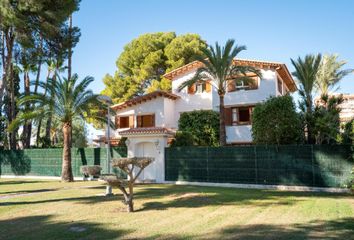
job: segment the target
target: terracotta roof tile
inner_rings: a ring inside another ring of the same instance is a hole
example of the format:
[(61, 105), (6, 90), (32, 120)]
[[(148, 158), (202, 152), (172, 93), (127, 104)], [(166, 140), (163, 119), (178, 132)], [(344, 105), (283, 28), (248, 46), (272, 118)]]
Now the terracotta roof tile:
[(113, 108), (111, 109), (118, 110), (123, 109), (131, 106), (139, 104), (143, 102), (149, 101), (159, 97), (162, 97), (174, 100), (180, 98), (179, 96), (169, 92), (161, 91), (154, 91), (154, 92), (137, 97), (134, 98), (130, 100), (128, 100), (122, 103), (116, 104), (110, 107)]
[[(297, 89), (295, 82), (285, 64), (280, 63), (276, 62), (262, 61), (254, 60), (238, 59), (234, 59), (234, 64), (237, 65), (241, 65), (257, 67), (263, 69), (275, 69), (281, 77), (283, 79), (290, 90), (291, 91), (296, 91)], [(187, 72), (200, 67), (204, 64), (198, 61), (194, 61), (181, 67), (174, 70), (165, 74), (164, 77), (173, 80), (177, 77)]]
[(169, 129), (162, 127), (150, 127), (146, 128), (133, 128), (119, 132), (119, 134), (123, 136), (128, 135), (139, 135), (156, 134), (163, 134), (174, 135), (175, 132), (170, 129)]

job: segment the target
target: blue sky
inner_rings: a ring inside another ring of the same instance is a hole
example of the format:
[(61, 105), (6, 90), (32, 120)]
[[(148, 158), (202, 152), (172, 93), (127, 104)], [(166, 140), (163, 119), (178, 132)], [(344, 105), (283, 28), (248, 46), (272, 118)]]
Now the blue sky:
[[(125, 44), (142, 34), (161, 31), (173, 31), (178, 34), (191, 33), (197, 33), (210, 44), (216, 41), (222, 43), (232, 37), (240, 44), (246, 45), (248, 49), (240, 54), (240, 58), (274, 61), (286, 63), (291, 72), (293, 68), (290, 63), (290, 59), (310, 53), (338, 53), (340, 57), (348, 62), (347, 68), (354, 68), (354, 1), (348, 0), (296, 0), (291, 1), (281, 0), (241, 0), (177, 0), (173, 1), (151, 0), (147, 1), (139, 0), (122, 1), (116, 0), (82, 0), (79, 12), (74, 15), (73, 23), (81, 28), (82, 38), (74, 50), (73, 61), (73, 71), (78, 73), (81, 78), (88, 75), (95, 77), (95, 81), (91, 87), (97, 93), (104, 88), (102, 77), (107, 73), (113, 74), (116, 69), (115, 63)], [(342, 80), (340, 92), (349, 93), (354, 93), (354, 74)]]

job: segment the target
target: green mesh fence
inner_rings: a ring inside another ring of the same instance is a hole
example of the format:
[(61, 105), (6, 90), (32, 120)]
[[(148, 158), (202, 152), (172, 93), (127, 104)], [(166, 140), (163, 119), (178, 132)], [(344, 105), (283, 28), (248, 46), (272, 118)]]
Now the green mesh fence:
[(165, 177), (167, 181), (195, 181), (204, 182), (227, 183), (265, 184), (301, 185), (324, 187), (342, 187), (348, 184), (353, 164), (351, 146), (339, 145), (330, 146), (326, 145), (266, 146), (260, 146), (215, 147), (186, 147), (166, 148), (165, 155)]
[[(52, 149), (36, 149), (14, 150), (0, 150), (0, 175), (21, 175), (44, 176), (61, 176), (62, 152), (63, 150), (59, 148), (54, 148)], [(101, 165), (102, 169), (102, 173), (107, 173), (108, 168), (107, 165), (107, 153), (106, 148), (73, 148), (71, 153), (72, 155), (72, 167), (74, 176), (83, 176), (79, 169), (83, 165)], [(118, 148), (111, 148), (111, 158), (126, 157), (127, 151), (125, 147)], [(115, 169), (110, 170), (124, 177), (124, 174)]]

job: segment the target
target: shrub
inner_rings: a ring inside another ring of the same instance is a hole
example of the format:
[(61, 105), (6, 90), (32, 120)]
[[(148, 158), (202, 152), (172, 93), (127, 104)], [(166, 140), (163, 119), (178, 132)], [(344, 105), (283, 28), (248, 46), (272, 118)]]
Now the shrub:
[(171, 145), (172, 147), (187, 146), (194, 146), (198, 145), (195, 136), (189, 132), (177, 131), (175, 138), (172, 142)]
[(348, 122), (341, 126), (342, 128), (341, 134), (339, 136), (338, 142), (342, 144), (353, 144), (354, 142), (354, 120), (352, 120)]
[(339, 106), (343, 101), (342, 96), (337, 97), (333, 96), (329, 97), (328, 95), (322, 95), (320, 98), (320, 104), (317, 105), (314, 110), (313, 115), (314, 122), (312, 127), (314, 136), (317, 144), (335, 144), (338, 140), (338, 136), (340, 132), (340, 121), (339, 114), (341, 110)]
[[(179, 138), (182, 142), (182, 140), (189, 144), (193, 145), (206, 146), (219, 146), (219, 113), (211, 110), (195, 110), (197, 111), (186, 112), (182, 113), (179, 120), (179, 131), (184, 132), (178, 136), (177, 134), (176, 142), (180, 147), (182, 143), (177, 143)], [(193, 143), (187, 140), (188, 135), (193, 139)]]
[(252, 116), (252, 132), (253, 138), (255, 143), (262, 144), (293, 144), (302, 142), (303, 136), (302, 126), (299, 113), (296, 112), (296, 107), (290, 94), (285, 96), (275, 97), (270, 97), (266, 102), (258, 104), (254, 109)]

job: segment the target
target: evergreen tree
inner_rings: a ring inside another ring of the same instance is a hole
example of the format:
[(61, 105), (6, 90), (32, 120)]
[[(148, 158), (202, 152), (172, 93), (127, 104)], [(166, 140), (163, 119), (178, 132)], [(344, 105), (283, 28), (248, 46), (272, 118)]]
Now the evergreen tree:
[(171, 86), (171, 81), (162, 77), (166, 72), (184, 65), (194, 60), (196, 55), (202, 55), (201, 49), (206, 46), (205, 42), (196, 34), (189, 34), (177, 36), (174, 32), (159, 32), (157, 33), (151, 33), (142, 35), (135, 39), (125, 46), (123, 51), (116, 61), (117, 69), (113, 76), (108, 74), (102, 79), (106, 87), (102, 92), (102, 94), (110, 96), (115, 102), (119, 102), (127, 100), (133, 97), (157, 90), (170, 90)]

